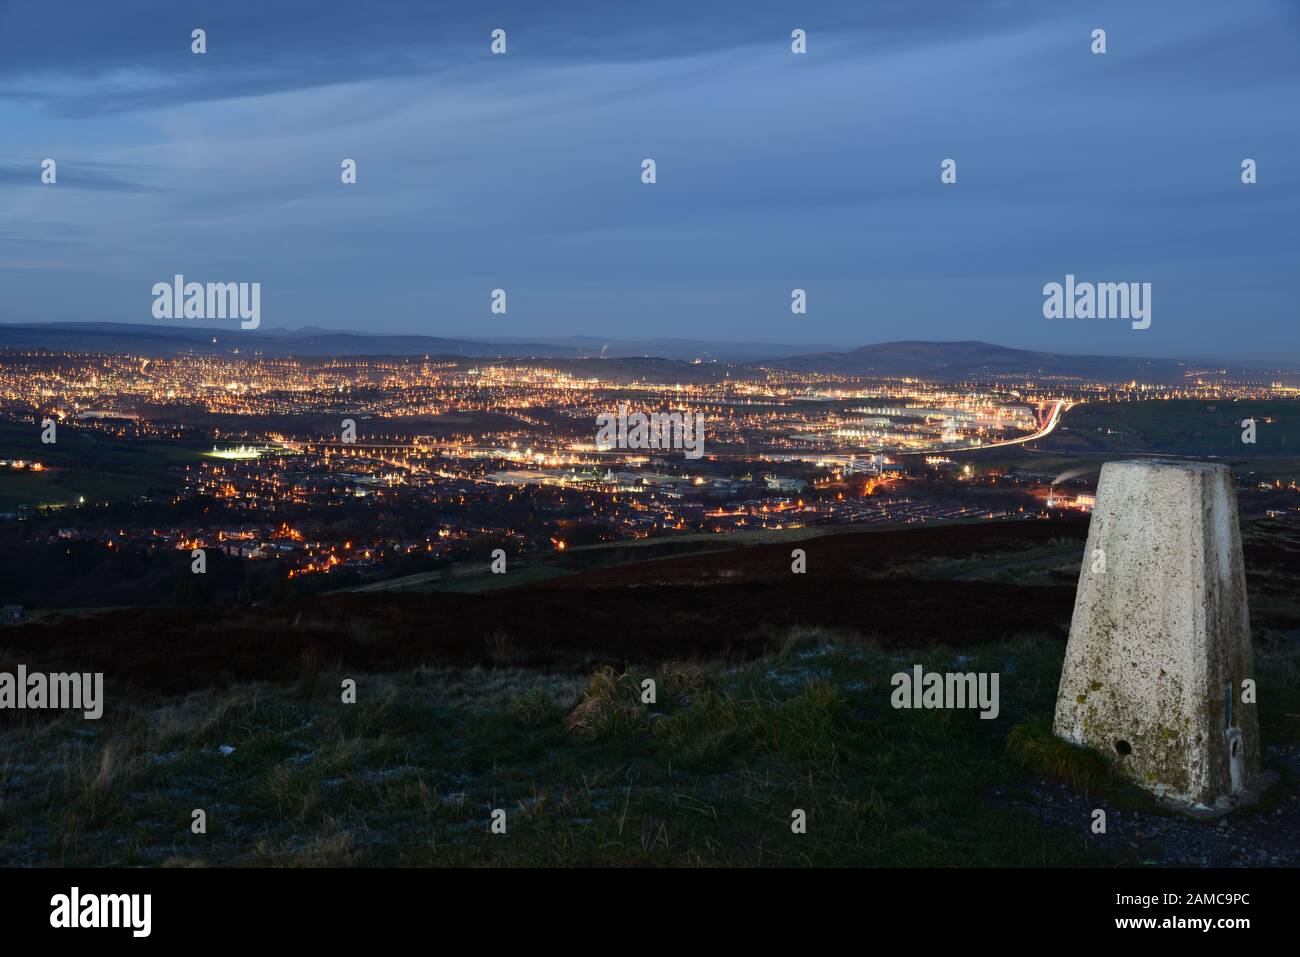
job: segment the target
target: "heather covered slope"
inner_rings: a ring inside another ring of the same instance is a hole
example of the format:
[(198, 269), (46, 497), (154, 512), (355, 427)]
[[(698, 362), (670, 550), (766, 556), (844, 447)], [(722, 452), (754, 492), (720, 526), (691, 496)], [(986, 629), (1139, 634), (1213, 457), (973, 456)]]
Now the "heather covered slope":
[[(830, 627), (870, 636), (884, 646), (977, 645), (1005, 639), (1009, 613), (1047, 635), (1064, 638), (1072, 606), (1074, 581), (1069, 571), (1031, 583), (948, 580), (943, 572), (972, 568), (983, 556), (996, 563), (1083, 547), (1084, 522), (1021, 522), (941, 526), (928, 529), (842, 533), (737, 548), (724, 535), (695, 546), (710, 551), (645, 561), (642, 548), (600, 549), (563, 556), (552, 577), (539, 581), (526, 564), (507, 573), (451, 580), (435, 586), (477, 590), (350, 591), (278, 604), (226, 607), (128, 608), (88, 614), (51, 615), (0, 630), (0, 664), (20, 656), (34, 667), (105, 671), (109, 686), (172, 694), (243, 681), (293, 679), (304, 653), (346, 668), (379, 672), (433, 664), (491, 666), (509, 646), (509, 664), (577, 670), (673, 658), (746, 659), (768, 652), (790, 627)], [(801, 547), (809, 558), (806, 574), (790, 573), (792, 549)], [(953, 620), (952, 609), (964, 609), (960, 624)]]
[[(864, 637), (880, 648), (979, 647), (1027, 630), (1062, 642), (1067, 634), (1087, 523), (1033, 521), (846, 533), (728, 548), (725, 541), (706, 541), (710, 550), (642, 560), (639, 547), (565, 554), (554, 567), (521, 565), (506, 574), (437, 581), (420, 590), (349, 591), (277, 604), (227, 607), (135, 608), (42, 617), (22, 625), (0, 627), (0, 666), (23, 661), (36, 668), (104, 671), (109, 688), (132, 694), (173, 694), (242, 682), (294, 680), (304, 655), (344, 669), (379, 672), (422, 666), (522, 666), (582, 673), (602, 665), (653, 664), (671, 659), (744, 661), (773, 651), (790, 629), (818, 627)], [(1246, 525), (1245, 551), (1255, 639), (1300, 635), (1300, 535), (1293, 522), (1262, 520)], [(797, 547), (807, 554), (807, 573), (792, 575), (790, 554)]]

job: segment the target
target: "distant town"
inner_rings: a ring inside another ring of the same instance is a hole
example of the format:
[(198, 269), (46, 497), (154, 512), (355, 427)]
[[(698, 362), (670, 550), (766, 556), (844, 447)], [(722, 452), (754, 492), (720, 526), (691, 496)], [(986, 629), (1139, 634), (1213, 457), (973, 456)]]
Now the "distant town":
[[(320, 579), (320, 589), (355, 585), (480, 559), (497, 547), (516, 557), (653, 536), (842, 525), (905, 525), (958, 521), (1025, 521), (1091, 509), (1095, 474), (1060, 463), (1125, 447), (1126, 427), (1089, 423), (1084, 413), (1158, 404), (1230, 412), (1221, 436), (1224, 454), (1238, 453), (1235, 410), (1295, 401), (1300, 388), (1193, 371), (1181, 385), (1091, 382), (1065, 376), (956, 382), (694, 363), (667, 363), (665, 375), (616, 362), (509, 359), (344, 357), (315, 359), (183, 355), (158, 358), (36, 350), (0, 352), (0, 520), (20, 525), (47, 547), (71, 544), (183, 558), (200, 547), (268, 570), (237, 577), (249, 601), (272, 595), (302, 579)], [(702, 415), (706, 454), (692, 461), (673, 449), (601, 449), (594, 440), (597, 417), (616, 408)], [(1296, 478), (1283, 472), (1250, 476), (1248, 512), (1284, 515), (1298, 506)]]

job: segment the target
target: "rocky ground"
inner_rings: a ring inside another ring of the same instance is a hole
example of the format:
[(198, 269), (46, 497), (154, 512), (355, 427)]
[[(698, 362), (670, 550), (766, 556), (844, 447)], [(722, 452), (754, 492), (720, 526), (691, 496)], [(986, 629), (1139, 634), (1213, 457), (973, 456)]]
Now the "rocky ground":
[[(1283, 773), (1257, 807), (1245, 808), (1216, 819), (1201, 820), (1174, 813), (1154, 813), (1107, 806), (1107, 801), (1078, 794), (1066, 785), (1038, 779), (1014, 798), (1001, 789), (994, 794), (999, 803), (1031, 811), (1045, 825), (1075, 830), (1081, 838), (1146, 865), (1184, 867), (1273, 867), (1300, 866), (1300, 793), (1292, 783), (1300, 777), (1300, 745), (1266, 748), (1265, 766)], [(1106, 834), (1092, 834), (1093, 810), (1099, 806), (1107, 811)]]

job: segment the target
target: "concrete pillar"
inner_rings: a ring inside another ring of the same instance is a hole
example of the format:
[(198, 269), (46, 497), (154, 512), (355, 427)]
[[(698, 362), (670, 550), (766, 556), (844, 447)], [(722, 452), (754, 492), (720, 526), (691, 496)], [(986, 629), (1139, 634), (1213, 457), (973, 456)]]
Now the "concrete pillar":
[(1192, 811), (1224, 810), (1251, 798), (1262, 785), (1256, 704), (1242, 702), (1243, 680), (1254, 678), (1246, 587), (1232, 474), (1226, 465), (1144, 460), (1106, 463), (1102, 468), (1079, 584), (1055, 712), (1054, 733), (1067, 740), (1091, 747), (1111, 757), (1122, 774), (1169, 801)]

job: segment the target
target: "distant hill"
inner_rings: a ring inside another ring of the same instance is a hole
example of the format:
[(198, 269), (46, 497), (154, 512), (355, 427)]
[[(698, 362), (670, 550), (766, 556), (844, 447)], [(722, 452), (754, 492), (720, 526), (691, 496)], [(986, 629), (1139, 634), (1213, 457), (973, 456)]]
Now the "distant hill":
[(629, 370), (641, 363), (686, 363), (703, 359), (694, 377), (711, 378), (725, 364), (752, 364), (769, 368), (880, 377), (917, 376), (950, 381), (1011, 376), (1061, 376), (1109, 382), (1179, 383), (1191, 372), (1226, 370), (1233, 374), (1300, 381), (1295, 370), (1188, 360), (1063, 354), (1015, 349), (979, 341), (902, 341), (873, 344), (846, 351), (799, 351), (810, 347), (765, 343), (727, 343), (679, 339), (619, 340), (580, 336), (533, 341), (504, 337), (469, 339), (327, 330), (317, 328), (240, 330), (231, 326), (156, 326), (139, 324), (82, 322), (74, 323), (0, 324), (0, 349), (44, 349), (157, 357), (189, 353), (205, 355), (255, 354), (273, 357), (419, 356), (509, 359), (622, 360)]
[(386, 335), (313, 329), (287, 330), (242, 330), (228, 325), (220, 328), (203, 326), (184, 327), (115, 323), (51, 323), (47, 324), (0, 324), (0, 348), (23, 349), (33, 348), (160, 357), (179, 354), (228, 355), (237, 348), (241, 354), (258, 354), (274, 357), (319, 357), (360, 355), (576, 358), (589, 353), (576, 347), (523, 342), (508, 344), (413, 335)]
[[(805, 343), (798, 345), (786, 343), (730, 342), (671, 338), (633, 339), (602, 338), (587, 336), (573, 336), (561, 338), (542, 338), (538, 340), (548, 345), (576, 347), (587, 357), (632, 358), (652, 357), (690, 361), (698, 358), (704, 361), (743, 363), (779, 359), (811, 351), (830, 351), (835, 347), (819, 344)], [(506, 348), (522, 340), (509, 337), (494, 337), (490, 341)]]
[(80, 322), (76, 323), (0, 324), (0, 348), (38, 348), (107, 353), (125, 353), (156, 357), (186, 353), (211, 355), (230, 354), (234, 349), (266, 355), (312, 357), (362, 355), (420, 356), (425, 355), (500, 358), (653, 358), (741, 363), (783, 358), (810, 349), (827, 349), (831, 347), (774, 343), (732, 343), (678, 339), (615, 339), (581, 336), (529, 339), (517, 337), (451, 338), (415, 335), (374, 334), (350, 330), (329, 330), (317, 328), (240, 330), (232, 326), (160, 326), (120, 323)]
[(1174, 383), (1183, 381), (1188, 371), (1203, 368), (1203, 364), (1166, 359), (1058, 354), (1014, 349), (979, 341), (932, 342), (918, 341), (898, 341), (865, 346), (846, 352), (824, 352), (801, 355), (763, 364), (798, 371), (834, 372), (851, 375), (878, 376), (915, 375), (947, 380), (984, 379), (997, 375), (1054, 376), (1077, 376), (1084, 379), (1116, 382), (1131, 380), (1152, 383)]

